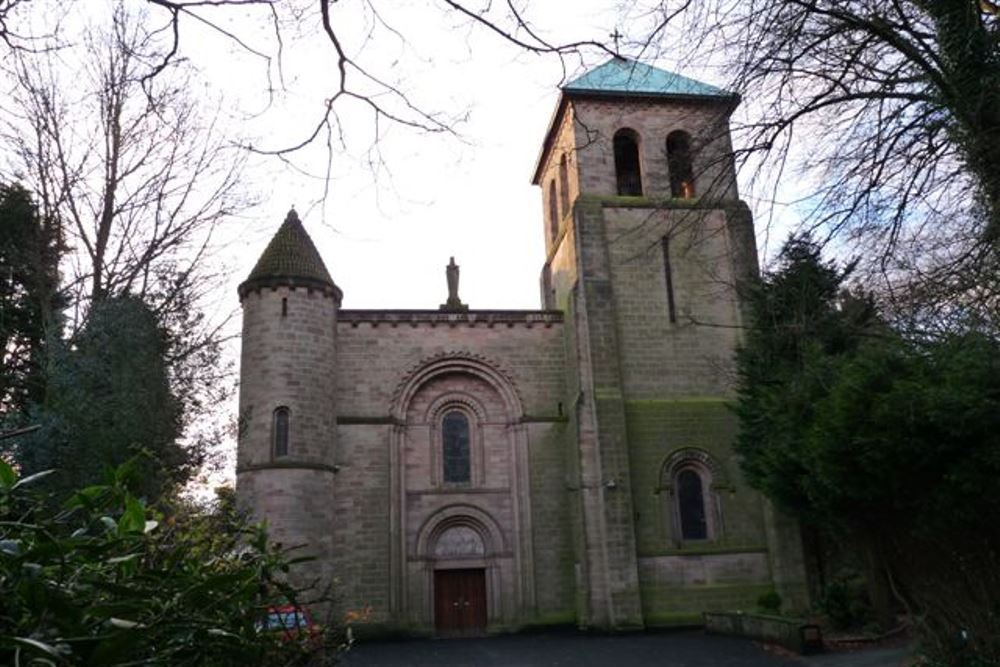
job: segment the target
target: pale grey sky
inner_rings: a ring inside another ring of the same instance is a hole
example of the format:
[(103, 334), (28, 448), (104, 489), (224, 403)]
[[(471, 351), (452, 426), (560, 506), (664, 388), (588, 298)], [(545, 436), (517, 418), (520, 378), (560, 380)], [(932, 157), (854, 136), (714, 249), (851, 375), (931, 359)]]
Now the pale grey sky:
[[(322, 141), (293, 157), (296, 166), (315, 175), (311, 178), (270, 159), (255, 159), (248, 171), (248, 187), (266, 200), (250, 220), (242, 224), (227, 264), (236, 272), (228, 294), (235, 304), (235, 284), (246, 275), (291, 205), (295, 205), (344, 294), (344, 308), (436, 308), (445, 298), (444, 266), (452, 254), (462, 268), (461, 298), (473, 308), (538, 308), (538, 275), (543, 261), (543, 233), (540, 191), (528, 182), (564, 76), (564, 64), (557, 57), (529, 54), (431, 3), (399, 0), (383, 18), (404, 35), (407, 43), (383, 28), (366, 37), (364, 12), (339, 3), (334, 25), (342, 26), (349, 52), (374, 72), (405, 91), (424, 110), (464, 119), (454, 126), (457, 135), (426, 134), (384, 122), (382, 138), (373, 151), (372, 114), (363, 105), (351, 102), (341, 107), (346, 149), (336, 144), (328, 195), (323, 201), (326, 149)], [(297, 142), (316, 121), (335, 79), (329, 43), (320, 33), (288, 37), (283, 45), (287, 93), (258, 117), (242, 125), (259, 147), (279, 147)], [(187, 41), (191, 59), (200, 63), (215, 95), (222, 94), (233, 109), (263, 109), (265, 78), (260, 60), (233, 50), (233, 45), (207, 32)], [(554, 40), (605, 39), (621, 20), (614, 0), (530, 3), (533, 23)], [(725, 84), (720, 73), (662, 60), (657, 64), (718, 85)], [(569, 79), (608, 59), (597, 52), (564, 61)]]

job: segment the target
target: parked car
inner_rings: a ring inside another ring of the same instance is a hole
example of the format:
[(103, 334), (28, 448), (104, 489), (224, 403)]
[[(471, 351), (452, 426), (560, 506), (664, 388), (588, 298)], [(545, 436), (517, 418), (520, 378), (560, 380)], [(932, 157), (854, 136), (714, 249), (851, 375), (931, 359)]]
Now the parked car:
[(269, 608), (266, 614), (258, 624), (259, 631), (266, 632), (280, 633), (280, 639), (284, 642), (305, 642), (310, 648), (319, 648), (322, 643), (322, 628), (314, 622), (309, 610), (293, 605), (283, 605)]

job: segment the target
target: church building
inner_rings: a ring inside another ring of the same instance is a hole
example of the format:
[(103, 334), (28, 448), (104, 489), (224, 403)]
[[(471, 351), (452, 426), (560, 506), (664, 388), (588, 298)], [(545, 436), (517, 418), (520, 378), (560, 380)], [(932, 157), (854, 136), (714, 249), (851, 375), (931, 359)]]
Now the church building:
[(792, 610), (808, 605), (800, 530), (745, 483), (731, 447), (739, 424), (730, 407), (734, 381), (733, 357), (745, 319), (738, 286), (758, 275), (752, 218), (737, 189), (728, 118), (740, 100), (720, 89), (630, 60), (615, 58), (563, 86), (535, 168), (532, 182), (541, 188), (546, 256), (540, 276), (539, 310), (498, 310), (461, 302), (455, 261), (447, 267), (448, 298), (426, 310), (341, 309), (342, 293), (294, 211), (290, 212), (239, 290), (243, 313), (237, 487), (239, 502), (268, 523), (274, 539), (315, 556), (301, 574), (332, 582), (342, 609), (370, 608), (371, 631), (448, 635), (493, 633), (550, 625), (616, 630), (694, 623), (706, 609), (753, 609), (759, 596), (774, 589)]

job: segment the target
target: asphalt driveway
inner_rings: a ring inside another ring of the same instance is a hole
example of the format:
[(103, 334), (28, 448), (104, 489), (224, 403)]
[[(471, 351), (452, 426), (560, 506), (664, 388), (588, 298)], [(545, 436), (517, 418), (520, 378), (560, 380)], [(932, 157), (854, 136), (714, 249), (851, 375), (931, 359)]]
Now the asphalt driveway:
[(343, 664), (354, 667), (676, 667), (801, 667), (802, 662), (769, 654), (750, 641), (726, 637), (708, 636), (699, 631), (637, 634), (615, 636), (585, 635), (570, 633), (517, 635), (477, 639), (422, 640), (376, 643), (359, 643), (347, 655)]

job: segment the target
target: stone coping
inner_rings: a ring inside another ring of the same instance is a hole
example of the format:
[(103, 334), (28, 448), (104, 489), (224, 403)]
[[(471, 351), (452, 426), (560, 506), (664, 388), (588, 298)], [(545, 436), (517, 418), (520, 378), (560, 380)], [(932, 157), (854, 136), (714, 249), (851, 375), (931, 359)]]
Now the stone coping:
[(434, 310), (344, 310), (338, 312), (338, 323), (355, 327), (364, 322), (373, 326), (386, 325), (392, 326), (407, 325), (415, 327), (423, 325), (434, 327), (439, 325), (452, 326), (476, 326), (483, 325), (490, 327), (501, 325), (511, 327), (518, 325), (530, 327), (537, 325), (547, 327), (563, 323), (563, 312), (556, 310), (471, 310), (458, 312)]
[(823, 643), (820, 627), (800, 618), (792, 618), (765, 614), (737, 612), (703, 612), (706, 633), (744, 637), (770, 643), (774, 643), (802, 654), (810, 654), (822, 651)]

